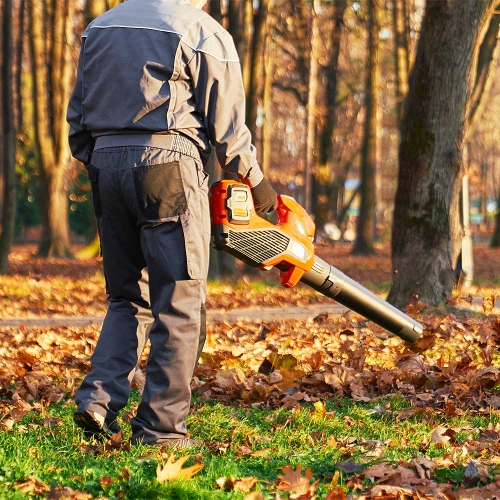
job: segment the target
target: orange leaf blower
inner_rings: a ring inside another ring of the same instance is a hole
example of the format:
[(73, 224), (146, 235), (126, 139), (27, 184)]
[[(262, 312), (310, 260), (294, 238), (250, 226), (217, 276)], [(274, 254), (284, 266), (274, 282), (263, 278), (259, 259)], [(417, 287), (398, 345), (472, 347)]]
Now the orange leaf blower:
[(215, 247), (228, 252), (251, 266), (263, 269), (277, 268), (280, 272), (280, 283), (286, 287), (293, 287), (300, 281), (376, 323), (406, 341), (415, 342), (424, 331), (421, 325), (344, 274), (315, 255), (313, 241), (315, 230), (315, 224), (307, 213), (293, 198), (283, 195), (278, 196), (277, 221), (275, 225), (255, 213), (250, 187), (242, 183), (230, 180), (223, 180), (213, 184), (211, 188), (210, 205), (212, 221), (212, 234)]

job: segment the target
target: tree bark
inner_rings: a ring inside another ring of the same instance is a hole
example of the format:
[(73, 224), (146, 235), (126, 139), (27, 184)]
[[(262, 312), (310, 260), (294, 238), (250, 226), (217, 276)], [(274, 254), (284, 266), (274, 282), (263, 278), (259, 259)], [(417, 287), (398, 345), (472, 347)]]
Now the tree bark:
[(408, 90), (409, 67), (408, 66), (409, 61), (408, 46), (408, 36), (406, 32), (407, 26), (405, 16), (405, 0), (394, 0), (392, 6), (394, 46), (393, 44), (394, 56), (395, 78), (396, 110), (398, 125), (401, 121), (404, 100)]
[[(68, 203), (65, 182), (65, 170), (68, 158), (67, 147), (68, 125), (65, 118), (67, 101), (69, 96), (71, 71), (69, 46), (67, 42), (74, 8), (73, 3), (62, 0), (55, 0), (52, 12), (41, 2), (31, 2), (31, 53), (33, 81), (33, 95), (35, 130), (35, 142), (41, 169), (40, 182), (43, 233), (38, 252), (40, 256), (57, 257), (72, 257), (69, 240)], [(54, 42), (46, 44), (47, 33), (53, 33)]]
[(0, 242), (0, 273), (4, 273), (8, 265), (8, 258), (14, 235), (14, 228), (16, 205), (15, 149), (15, 135), (13, 89), (13, 75), (12, 71), (13, 61), (13, 34), (12, 17), (13, 11), (12, 0), (4, 0), (2, 12), (2, 66), (1, 70), (2, 90), (2, 151), (3, 175), (4, 179), (3, 188), (3, 197)]
[(273, 93), (274, 73), (276, 61), (275, 60), (275, 47), (269, 31), (266, 37), (266, 48), (264, 58), (264, 87), (263, 98), (264, 120), (262, 134), (261, 152), (262, 158), (261, 168), (265, 177), (269, 175), (271, 162), (273, 119), (272, 113), (273, 109), (273, 101), (272, 97)]
[(24, 125), (24, 118), (22, 92), (22, 66), (24, 49), (25, 19), (26, 8), (25, 5), (25, 0), (20, 0), (18, 14), (18, 33), (16, 46), (15, 77), (15, 85), (16, 93), (15, 97), (16, 105), (16, 130), (20, 132), (23, 131)]
[(462, 153), (469, 122), (471, 97), (474, 87), (479, 49), (498, 0), (477, 0), (470, 2), (444, 2), (440, 0), (428, 0), (401, 127), (398, 185), (396, 196), (392, 240), (393, 281), (388, 300), (399, 308), (405, 307), (412, 295), (417, 294), (422, 302), (435, 306), (450, 297), (455, 282), (454, 271), (460, 249), (461, 237), (459, 210), (459, 199), (462, 177), (464, 173)]
[(222, 19), (221, 4), (221, 0), (210, 0), (207, 5), (207, 9), (210, 16), (214, 18), (215, 20), (221, 24), (222, 24), (223, 20)]
[(307, 132), (305, 186), (305, 200), (304, 207), (308, 213), (312, 213), (313, 203), (312, 204), (313, 186), (313, 171), (315, 162), (316, 128), (316, 115), (319, 84), (318, 78), (319, 74), (319, 59), (321, 39), (319, 24), (319, 12), (321, 8), (320, 0), (314, 0), (311, 7), (312, 24), (310, 58), (307, 114)]
[(106, 0), (87, 0), (85, 6), (84, 12), (85, 18), (85, 24), (87, 25), (93, 20), (110, 8)]
[(368, 56), (365, 91), (365, 113), (364, 136), (361, 156), (361, 195), (360, 212), (357, 224), (357, 235), (353, 253), (357, 255), (369, 255), (374, 253), (376, 193), (376, 173), (378, 157), (377, 148), (378, 144), (378, 121), (377, 117), (378, 105), (379, 72), (378, 63), (379, 41), (379, 13), (378, 0), (368, 0), (367, 4), (369, 9), (368, 36)]
[(246, 100), (246, 123), (255, 141), (257, 125), (256, 125), (259, 102), (263, 89), (261, 83), (263, 79), (263, 49), (267, 28), (269, 5), (269, 0), (260, 0), (259, 10), (253, 15), (253, 36), (251, 46), (249, 77)]
[(245, 39), (245, 33), (244, 29), (245, 23), (245, 0), (232, 0), (228, 2), (228, 30), (233, 38), (235, 45), (241, 61), (244, 61), (244, 57), (246, 52)]
[(500, 20), (500, 12), (492, 16), (486, 33), (480, 48), (477, 63), (477, 68), (474, 89), (471, 100), (469, 115), (469, 125), (472, 125), (475, 117), (480, 115), (485, 102), (488, 95), (492, 80), (491, 75), (499, 56), (500, 48), (499, 38)]
[[(500, 247), (500, 208), (499, 209), (495, 218), (495, 230), (492, 237), (490, 244), (491, 248), (496, 248)], [(497, 200), (497, 207), (500, 207), (500, 199), (500, 198), (498, 199)]]
[(344, 32), (344, 15), (347, 8), (347, 0), (337, 0), (332, 7), (331, 19), (329, 29), (331, 32), (328, 50), (328, 58), (324, 72), (326, 80), (325, 89), (325, 97), (326, 117), (325, 124), (321, 132), (321, 137), (319, 143), (319, 165), (326, 165), (327, 175), (327, 191), (328, 207), (326, 215), (326, 220), (333, 220), (337, 214), (338, 197), (339, 191), (335, 160), (334, 149), (333, 136), (336, 124), (337, 100), (337, 91), (338, 83), (340, 46)]

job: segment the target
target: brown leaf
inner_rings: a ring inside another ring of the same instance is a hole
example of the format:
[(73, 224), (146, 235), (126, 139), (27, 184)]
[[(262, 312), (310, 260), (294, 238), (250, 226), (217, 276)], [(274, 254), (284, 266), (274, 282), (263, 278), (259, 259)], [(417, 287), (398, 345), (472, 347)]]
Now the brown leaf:
[(396, 365), (399, 368), (406, 371), (423, 372), (427, 371), (427, 366), (419, 355), (415, 355), (405, 355), (400, 358)]
[(217, 478), (216, 483), (220, 489), (224, 489), (226, 491), (231, 491), (235, 490), (243, 493), (247, 493), (254, 489), (258, 482), (257, 478), (253, 477), (246, 477), (239, 479), (232, 477), (222, 477), (218, 479)]
[(298, 392), (290, 396), (286, 396), (281, 400), (281, 404), (284, 409), (288, 409), (292, 408), (296, 405), (306, 397), (306, 394), (302, 392)]
[(47, 500), (59, 500), (63, 499), (74, 500), (92, 500), (92, 496), (91, 494), (72, 489), (68, 487), (61, 487), (59, 484), (57, 487), (49, 491), (47, 495)]
[(237, 491), (245, 493), (249, 492), (254, 489), (258, 482), (257, 478), (255, 477), (245, 477), (235, 481), (234, 485), (234, 489)]
[(312, 369), (316, 371), (320, 369), (323, 364), (324, 360), (324, 356), (322, 352), (320, 351), (315, 351), (307, 360), (306, 358), (306, 363), (310, 365)]
[(200, 464), (196, 464), (192, 466), (183, 469), (182, 466), (192, 455), (187, 455), (178, 459), (177, 461), (174, 461), (174, 455), (170, 455), (167, 460), (167, 462), (163, 468), (159, 464), (157, 468), (157, 479), (160, 483), (181, 478), (190, 478), (204, 468), (204, 465)]
[(46, 494), (50, 487), (40, 481), (35, 476), (30, 476), (27, 480), (18, 482), (14, 486), (14, 488), (23, 492), (24, 493), (29, 493), (36, 496), (42, 496)]
[(257, 492), (254, 492), (250, 493), (244, 497), (244, 500), (265, 500), (263, 496), (259, 493)]
[(335, 487), (334, 489), (330, 490), (326, 497), (325, 496), (324, 500), (346, 500), (347, 498), (344, 491), (341, 487)]
[(392, 498), (408, 498), (406, 497), (402, 497), (401, 494), (408, 495), (412, 498), (414, 498), (412, 489), (400, 486), (384, 485), (375, 485), (371, 490), (371, 498), (379, 497), (388, 500)]
[(102, 476), (99, 481), (102, 488), (108, 488), (112, 486), (113, 482), (113, 478), (112, 478), (108, 476)]
[(491, 314), (495, 306), (495, 301), (496, 303), (497, 296), (492, 294), (491, 296), (487, 297), (483, 297), (482, 302), (482, 306), (484, 313), (488, 315)]
[(285, 475), (277, 477), (281, 480), (278, 484), (277, 489), (282, 492), (291, 493), (290, 498), (295, 499), (302, 496), (311, 495), (315, 492), (319, 483), (319, 480), (312, 484), (311, 485), (312, 475), (310, 468), (306, 469), (304, 476), (302, 476), (302, 470), (300, 464), (298, 464), (296, 470), (294, 471), (291, 466), (286, 466), (282, 468)]
[(430, 442), (441, 447), (446, 447), (453, 443), (456, 432), (451, 429), (449, 429), (439, 426), (432, 433)]
[(409, 303), (406, 307), (406, 313), (410, 315), (415, 314), (416, 314), (421, 310), (426, 307), (426, 304), (422, 302), (419, 300), (419, 296), (417, 294), (413, 294), (411, 298), (410, 299)]
[(363, 476), (371, 478), (372, 481), (376, 479), (381, 479), (385, 480), (386, 478), (394, 475), (397, 473), (395, 469), (390, 464), (386, 462), (380, 463), (365, 469), (363, 472)]

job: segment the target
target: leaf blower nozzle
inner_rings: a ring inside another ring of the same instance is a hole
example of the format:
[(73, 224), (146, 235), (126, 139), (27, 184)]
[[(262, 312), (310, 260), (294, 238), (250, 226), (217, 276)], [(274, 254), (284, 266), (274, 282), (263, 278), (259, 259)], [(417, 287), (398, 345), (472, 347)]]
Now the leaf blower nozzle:
[(280, 283), (286, 287), (292, 287), (300, 281), (326, 296), (331, 298), (369, 319), (406, 341), (413, 342), (419, 338), (423, 331), (422, 325), (380, 298), (344, 274), (315, 255), (313, 241), (315, 226), (309, 215), (293, 198), (282, 195), (278, 196), (277, 223), (273, 224), (255, 213), (250, 188), (245, 184), (230, 180), (224, 180), (213, 184), (210, 193), (210, 203), (213, 241), (217, 249), (224, 250), (250, 265), (263, 269), (277, 268), (280, 272)]
[(343, 305), (360, 314), (406, 341), (413, 342), (417, 340), (423, 332), (423, 326), (390, 304), (384, 301), (336, 268), (328, 264), (318, 257), (315, 257), (313, 265), (302, 277), (300, 281), (326, 296), (331, 298)]

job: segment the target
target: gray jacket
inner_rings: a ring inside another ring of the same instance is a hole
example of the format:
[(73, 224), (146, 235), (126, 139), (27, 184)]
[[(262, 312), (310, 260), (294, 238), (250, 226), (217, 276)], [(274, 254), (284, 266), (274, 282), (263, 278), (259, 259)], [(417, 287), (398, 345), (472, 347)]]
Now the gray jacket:
[(151, 134), (174, 133), (189, 138), (198, 148), (205, 163), (210, 154), (210, 142), (214, 145), (220, 165), (226, 172), (237, 174), (255, 187), (262, 179), (262, 173), (256, 159), (256, 151), (251, 142), (251, 135), (245, 124), (245, 97), (239, 60), (232, 38), (213, 18), (190, 4), (188, 0), (128, 0), (93, 20), (83, 34), (76, 84), (70, 99), (67, 116), (70, 127), (69, 141), (73, 157), (87, 163), (97, 140), (106, 137), (106, 146), (149, 143), (147, 139)]

